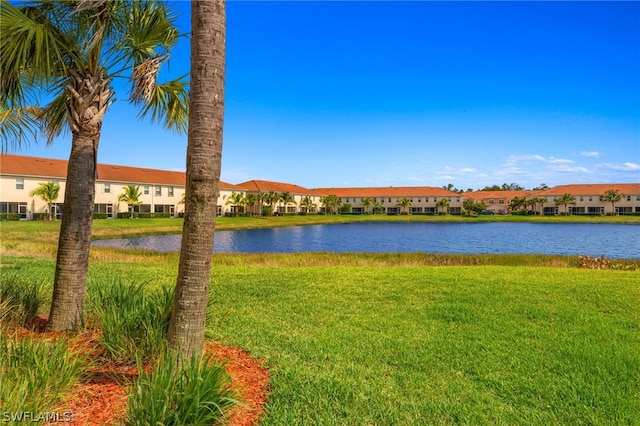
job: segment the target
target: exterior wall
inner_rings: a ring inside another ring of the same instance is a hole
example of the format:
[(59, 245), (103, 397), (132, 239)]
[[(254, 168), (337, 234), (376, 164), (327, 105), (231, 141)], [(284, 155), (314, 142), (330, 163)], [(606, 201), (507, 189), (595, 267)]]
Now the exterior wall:
[[(510, 200), (516, 197), (544, 197), (548, 201), (542, 206), (546, 214), (564, 214), (565, 206), (555, 204), (556, 199), (566, 193), (573, 195), (577, 204), (567, 206), (569, 214), (640, 214), (640, 183), (624, 184), (596, 184), (560, 185), (544, 191), (479, 191), (460, 194), (434, 187), (342, 188), (307, 189), (292, 184), (263, 181), (250, 181), (236, 186), (222, 182), (219, 191), (216, 214), (221, 215), (234, 212), (236, 207), (229, 200), (233, 193), (256, 194), (272, 191), (279, 193), (286, 191), (292, 195), (294, 202), (287, 205), (279, 201), (274, 207), (276, 212), (296, 214), (302, 211), (300, 204), (304, 197), (310, 196), (315, 206), (312, 211), (318, 212), (323, 210), (320, 196), (335, 194), (343, 205), (351, 204), (353, 214), (365, 214), (366, 210), (362, 202), (367, 197), (384, 207), (385, 213), (434, 214), (438, 213), (437, 202), (443, 198), (448, 199), (450, 204), (446, 213), (461, 214), (464, 198), (471, 198), (484, 203), (488, 209), (500, 213), (508, 213)], [(177, 216), (184, 212), (184, 205), (180, 203), (185, 190), (184, 183), (184, 173), (119, 166), (99, 165), (102, 169), (96, 184), (95, 211), (116, 217), (118, 213), (128, 212), (128, 205), (116, 201), (125, 186), (132, 184), (140, 187), (142, 204), (135, 209), (140, 212), (164, 212)], [(59, 196), (54, 207), (59, 215), (63, 209), (66, 165), (65, 161), (6, 155), (0, 158), (0, 213), (20, 213), (24, 219), (33, 219), (35, 213), (47, 213), (47, 204), (39, 197), (29, 195), (42, 183), (53, 181), (60, 184)], [(625, 195), (621, 201), (615, 204), (615, 211), (609, 202), (601, 201), (600, 197), (609, 189), (614, 189)], [(412, 204), (405, 209), (398, 205), (399, 199), (407, 197)], [(24, 174), (20, 174), (22, 170), (29, 170)], [(540, 204), (535, 209), (540, 212)], [(129, 178), (133, 181), (122, 180)]]
[[(387, 214), (400, 214), (405, 212), (409, 214), (436, 214), (439, 210), (436, 203), (443, 198), (449, 199), (450, 206), (446, 209), (447, 213), (457, 214), (461, 213), (463, 199), (462, 195), (456, 195), (454, 196), (407, 196), (411, 203), (406, 209), (398, 205), (400, 199), (405, 197), (392, 196), (390, 197), (339, 197), (341, 204), (350, 204), (352, 207), (352, 212), (358, 214), (368, 213), (363, 204), (364, 198), (371, 198), (374, 203), (381, 203)], [(367, 209), (371, 211), (373, 207)]]

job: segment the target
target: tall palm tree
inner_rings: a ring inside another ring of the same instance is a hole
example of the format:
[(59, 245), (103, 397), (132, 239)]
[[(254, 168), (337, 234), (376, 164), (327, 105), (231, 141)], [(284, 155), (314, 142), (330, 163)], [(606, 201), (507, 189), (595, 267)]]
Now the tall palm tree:
[(315, 207), (315, 204), (310, 196), (303, 196), (300, 202), (300, 206), (303, 210), (304, 214), (308, 213), (313, 211)]
[(295, 201), (293, 196), (287, 191), (283, 191), (285, 192), (280, 193), (280, 201), (284, 202), (285, 208), (285, 212), (286, 214), (288, 204), (295, 204)]
[(440, 212), (440, 214), (444, 214), (445, 213), (445, 209), (450, 206), (450, 203), (448, 199), (446, 198), (440, 198), (436, 203), (436, 207)]
[(236, 217), (238, 217), (240, 212), (240, 207), (244, 205), (245, 201), (244, 193), (240, 192), (236, 192), (234, 190), (227, 200), (226, 205), (231, 204), (234, 208), (235, 206), (234, 212)]
[(624, 196), (625, 195), (619, 192), (619, 191), (614, 189), (610, 189), (605, 192), (600, 198), (602, 201), (607, 202), (611, 202), (612, 206), (612, 210), (611, 214), (614, 215), (615, 213), (615, 204), (621, 201)]
[(410, 199), (406, 197), (403, 197), (398, 200), (397, 206), (399, 206), (403, 209), (403, 213), (406, 214), (407, 212), (407, 208), (412, 205), (411, 201)]
[(326, 214), (334, 214), (334, 209), (340, 207), (340, 199), (334, 194), (329, 194), (331, 195), (324, 196), (320, 198), (320, 202), (324, 205)]
[(221, 163), (223, 137), (226, 31), (225, 0), (192, 1), (191, 23), (192, 27), (191, 52), (191, 105), (189, 119), (186, 179), (186, 203), (178, 274), (167, 339), (169, 347), (179, 353), (180, 359), (184, 360), (201, 353), (204, 341), (205, 323), (209, 294), (211, 263)]
[(569, 204), (574, 205), (576, 205), (576, 202), (575, 197), (568, 193), (564, 193), (561, 197), (556, 198), (555, 202), (556, 206), (563, 205), (564, 205), (565, 209), (565, 215), (569, 214), (568, 213), (568, 206)]
[(30, 196), (37, 196), (41, 198), (47, 205), (48, 213), (48, 220), (52, 220), (52, 206), (58, 198), (60, 189), (60, 185), (56, 183), (50, 181), (46, 183), (39, 183), (39, 186), (30, 193)]
[(113, 78), (129, 75), (130, 101), (141, 108), (141, 115), (161, 120), (167, 128), (182, 131), (186, 128), (188, 105), (188, 84), (180, 79), (161, 84), (156, 81), (158, 70), (180, 37), (173, 22), (174, 16), (163, 2), (136, 0), (110, 1), (105, 0), (57, 1), (37, 0), (16, 8), (5, 0), (0, 0), (0, 107), (12, 109), (22, 108), (39, 93), (47, 102), (38, 118), (44, 121), (44, 129), (49, 143), (63, 131), (70, 131), (72, 136), (71, 152), (68, 163), (63, 217), (59, 237), (52, 304), (47, 329), (51, 331), (69, 330), (81, 324), (85, 298), (95, 189), (97, 153), (104, 115), (112, 103), (115, 90), (111, 85)]
[(142, 195), (139, 186), (132, 185), (128, 185), (123, 187), (123, 193), (118, 196), (117, 200), (120, 202), (124, 202), (131, 207), (130, 214), (130, 219), (134, 218), (134, 214), (135, 206), (139, 206), (143, 202), (139, 199)]
[(255, 207), (259, 202), (259, 196), (256, 194), (247, 194), (245, 198), (245, 202), (249, 207), (249, 212), (252, 217), (255, 213)]
[(361, 200), (363, 201), (361, 202), (365, 210), (365, 213), (370, 213), (370, 210), (374, 203), (372, 198), (368, 197)]

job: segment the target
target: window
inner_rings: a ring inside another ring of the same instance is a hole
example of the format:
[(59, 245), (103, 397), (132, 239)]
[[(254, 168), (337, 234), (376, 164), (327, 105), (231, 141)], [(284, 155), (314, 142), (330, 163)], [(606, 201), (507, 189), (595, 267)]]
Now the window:
[(579, 199), (579, 201), (582, 201), (580, 202), (584, 201), (584, 197), (582, 196), (580, 196)]
[(161, 192), (162, 187), (160, 186), (156, 186), (155, 189), (155, 195), (157, 196), (161, 196), (162, 194), (162, 190)]
[(460, 202), (460, 197), (456, 197), (456, 202)]
[(24, 178), (16, 178), (16, 189), (21, 190), (25, 189), (24, 188)]
[(593, 196), (589, 196), (588, 199), (589, 201), (593, 201)]
[(168, 195), (169, 197), (173, 197), (174, 195), (174, 187), (168, 187)]
[(504, 199), (500, 199), (499, 202), (499, 204), (503, 205), (504, 203), (505, 205), (505, 200)]
[(52, 184), (57, 185), (59, 185), (59, 180), (52, 180), (52, 182), (51, 180)]
[(492, 199), (487, 200), (489, 201), (489, 204), (494, 204), (494, 200)]
[(145, 195), (149, 195), (149, 187), (148, 185), (144, 185), (143, 190), (143, 194)]
[(636, 198), (637, 201), (640, 201), (640, 195), (637, 195)]
[(434, 202), (437, 202), (437, 197), (434, 197)]
[(629, 195), (626, 197), (627, 201), (631, 201), (631, 196)]
[(110, 183), (105, 183), (103, 188), (103, 192), (106, 193), (110, 193)]
[(388, 201), (391, 202), (391, 198), (388, 198)]

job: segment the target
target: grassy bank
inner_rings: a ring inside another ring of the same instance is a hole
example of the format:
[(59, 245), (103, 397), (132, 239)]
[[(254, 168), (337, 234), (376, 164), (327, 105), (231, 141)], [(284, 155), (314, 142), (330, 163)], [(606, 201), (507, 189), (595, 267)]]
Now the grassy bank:
[[(576, 257), (521, 255), (350, 254), (302, 253), (298, 254), (213, 254), (211, 319), (207, 325), (208, 336), (225, 344), (242, 347), (265, 361), (270, 370), (272, 391), (262, 425), (346, 424), (353, 425), (384, 424), (640, 424), (640, 272), (579, 269)], [(40, 280), (51, 287), (59, 222), (6, 222), (2, 223), (2, 279)], [(90, 306), (102, 290), (121, 280), (133, 285), (147, 284), (150, 289), (176, 284), (178, 254), (93, 248), (89, 282)], [(95, 237), (124, 236), (180, 232), (183, 221), (176, 219), (95, 220)], [(312, 216), (269, 218), (220, 218), (217, 229), (302, 224), (360, 219), (353, 216)], [(399, 216), (397, 220), (443, 219)]]
[[(538, 266), (428, 266), (406, 259), (402, 261), (383, 256), (373, 259), (357, 256), (337, 266), (329, 264), (342, 255), (329, 256), (332, 261), (308, 261), (297, 264), (289, 256), (266, 256), (258, 258), (218, 257), (213, 268), (211, 320), (207, 327), (209, 338), (247, 349), (270, 367), (272, 393), (262, 425), (343, 424), (355, 425), (378, 424), (638, 424), (640, 420), (640, 327), (638, 272), (604, 271)], [(151, 258), (145, 264), (123, 261), (96, 261), (91, 264), (89, 298), (94, 299), (98, 289), (125, 277), (129, 283), (149, 283), (150, 287), (174, 284), (177, 269), (176, 262)], [(53, 260), (3, 257), (3, 274), (47, 280), (53, 275)]]

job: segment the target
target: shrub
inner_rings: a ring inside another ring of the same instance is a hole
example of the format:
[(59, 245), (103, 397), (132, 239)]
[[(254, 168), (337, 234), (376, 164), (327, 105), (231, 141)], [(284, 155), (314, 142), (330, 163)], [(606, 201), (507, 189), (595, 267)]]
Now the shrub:
[(20, 219), (20, 214), (18, 213), (1, 213), (0, 216), (0, 221), (19, 221)]
[(98, 327), (102, 329), (102, 334), (98, 341), (104, 346), (108, 357), (118, 362), (133, 363), (138, 356), (147, 359), (152, 358), (160, 354), (165, 344), (165, 338), (168, 327), (173, 298), (173, 292), (167, 288), (158, 289), (148, 292), (145, 284), (126, 284), (118, 280), (111, 285), (100, 285), (96, 290), (96, 294), (92, 309)]
[(49, 214), (47, 213), (33, 213), (33, 220), (48, 220), (49, 218)]
[(28, 412), (39, 413), (49, 411), (81, 376), (85, 361), (84, 357), (69, 350), (68, 341), (64, 338), (53, 340), (38, 340), (19, 338), (15, 335), (11, 336), (0, 335), (0, 391), (0, 401), (2, 401), (2, 411), (11, 413)]
[(181, 367), (177, 367), (176, 356), (164, 353), (156, 367), (149, 373), (138, 362), (139, 378), (132, 388), (129, 403), (127, 425), (209, 425), (221, 423), (229, 409), (237, 403), (234, 393), (229, 387), (230, 381), (224, 367), (207, 358), (194, 357), (189, 361), (184, 362)]
[(93, 219), (107, 219), (108, 217), (107, 213), (93, 213)]

